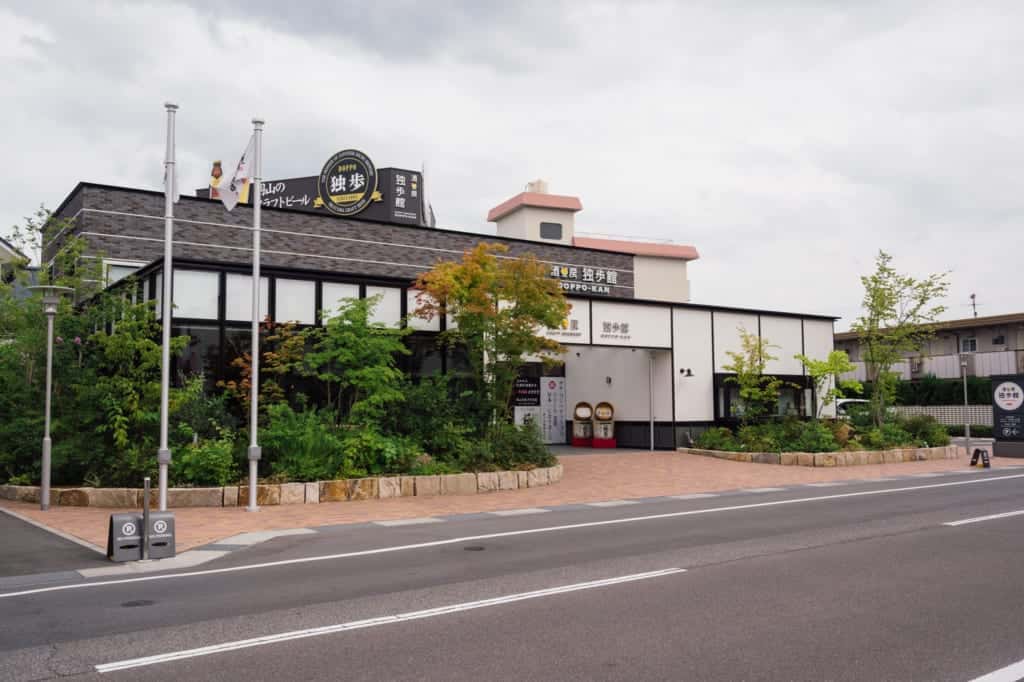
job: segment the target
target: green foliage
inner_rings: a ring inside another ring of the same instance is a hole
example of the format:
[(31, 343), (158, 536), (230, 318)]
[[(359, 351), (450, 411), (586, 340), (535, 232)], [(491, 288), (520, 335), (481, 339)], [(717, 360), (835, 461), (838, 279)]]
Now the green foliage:
[(826, 405), (834, 405), (837, 400), (849, 395), (862, 393), (862, 384), (855, 380), (842, 380), (841, 375), (854, 371), (855, 367), (845, 351), (839, 351), (833, 350), (826, 360), (814, 360), (803, 354), (793, 356), (802, 362), (815, 387), (815, 393), (819, 402), (817, 415), (820, 419), (822, 411)]
[(276, 404), (268, 407), (268, 417), (260, 431), (260, 440), (264, 455), (269, 462), (272, 473), (282, 475), (293, 481), (310, 481), (332, 479), (338, 471), (352, 468), (352, 460), (347, 460), (343, 448), (343, 439), (329, 413), (311, 409), (297, 412), (286, 404)]
[(728, 451), (739, 451), (740, 446), (734, 435), (730, 429), (725, 427), (711, 427), (699, 435), (696, 441), (696, 447), (702, 449)]
[(876, 272), (861, 278), (864, 288), (863, 313), (850, 328), (858, 334), (869, 381), (876, 386), (870, 399), (875, 426), (881, 427), (885, 419), (885, 410), (895, 396), (895, 379), (890, 368), (907, 353), (919, 351), (925, 341), (934, 333), (933, 324), (946, 309), (935, 302), (945, 297), (949, 284), (947, 274), (933, 274), (921, 279), (897, 273), (891, 264), (893, 258), (881, 250), (876, 258)]
[(396, 364), (396, 357), (410, 354), (402, 339), (412, 331), (408, 328), (395, 328), (371, 322), (373, 311), (381, 298), (377, 296), (366, 299), (346, 299), (324, 327), (308, 330), (307, 335), (312, 347), (304, 359), (305, 372), (324, 382), (327, 388), (328, 408), (335, 414), (337, 422), (369, 428), (380, 428), (393, 407), (403, 401), (405, 376)]
[[(993, 427), (988, 425), (976, 424), (970, 425), (971, 437), (985, 438), (992, 437), (993, 433)], [(946, 425), (945, 428), (950, 436), (957, 437), (961, 437), (965, 436), (965, 429), (963, 425)]]
[[(964, 404), (963, 379), (941, 379), (931, 375), (925, 375), (919, 379), (911, 381), (898, 381), (895, 385), (895, 404), (906, 405), (936, 406), (945, 405), (960, 405)], [(991, 380), (987, 377), (968, 376), (967, 381), (968, 405), (991, 405), (992, 399)], [(872, 393), (874, 386), (868, 382), (865, 386), (865, 395)]]
[(748, 332), (744, 327), (738, 327), (741, 343), (741, 352), (730, 351), (726, 353), (731, 359), (730, 363), (723, 366), (725, 370), (734, 374), (726, 378), (726, 382), (738, 385), (740, 402), (733, 406), (734, 416), (738, 416), (743, 424), (749, 424), (773, 413), (777, 405), (780, 391), (785, 382), (778, 378), (764, 373), (767, 363), (778, 358), (769, 353), (769, 348), (778, 348), (759, 335)]
[(550, 362), (550, 356), (564, 352), (561, 345), (539, 333), (542, 327), (556, 328), (568, 314), (569, 308), (558, 282), (547, 276), (546, 268), (532, 256), (512, 258), (503, 255), (508, 249), (505, 245), (483, 243), (465, 253), (461, 262), (440, 262), (430, 271), (419, 276), (415, 285), (425, 294), (420, 297), (416, 315), (426, 319), (448, 314), (458, 323), (442, 335), (445, 342), (465, 349), (471, 366), (475, 392), (487, 421), (476, 426), (497, 446), (501, 428), (509, 419), (513, 385), (526, 355), (542, 355)]
[(437, 461), (458, 462), (463, 460), (469, 452), (473, 432), (471, 406), (457, 387), (456, 381), (449, 375), (423, 377), (419, 382), (406, 386), (405, 400), (394, 420), (398, 424), (400, 432), (417, 442)]
[(950, 441), (950, 436), (946, 427), (936, 421), (933, 417), (925, 415), (915, 415), (899, 420), (899, 425), (920, 445), (924, 447), (938, 447), (948, 445)]
[(233, 431), (238, 426), (237, 422), (227, 409), (225, 394), (209, 394), (204, 391), (205, 381), (203, 375), (181, 376), (180, 387), (171, 391), (169, 399), (170, 445), (174, 450), (199, 440), (215, 440), (220, 438), (223, 430)]
[(218, 486), (226, 485), (237, 479), (238, 473), (234, 460), (235, 440), (230, 431), (222, 431), (217, 438), (201, 440), (194, 444), (190, 444), (178, 450), (174, 458), (174, 466), (170, 467), (175, 485)]
[(384, 434), (372, 428), (356, 428), (348, 430), (343, 441), (342, 450), (345, 456), (346, 465), (351, 461), (351, 468), (343, 468), (338, 472), (340, 477), (347, 477), (355, 475), (371, 475), (407, 472), (412, 466), (414, 461), (422, 452), (420, 448), (412, 439), (398, 435)]
[(557, 462), (544, 444), (538, 426), (533, 423), (520, 426), (506, 422), (496, 425), (492, 433), (492, 439), (477, 441), (471, 449), (465, 463), (467, 468), (477, 470), (516, 469), (551, 466)]

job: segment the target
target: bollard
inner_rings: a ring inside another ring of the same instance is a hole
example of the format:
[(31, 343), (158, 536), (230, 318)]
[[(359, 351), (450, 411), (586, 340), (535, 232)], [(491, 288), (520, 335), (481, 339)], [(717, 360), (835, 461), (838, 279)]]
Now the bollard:
[(143, 560), (150, 559), (149, 552), (149, 543), (150, 521), (149, 515), (150, 495), (150, 477), (144, 477), (144, 484), (143, 520), (142, 555)]

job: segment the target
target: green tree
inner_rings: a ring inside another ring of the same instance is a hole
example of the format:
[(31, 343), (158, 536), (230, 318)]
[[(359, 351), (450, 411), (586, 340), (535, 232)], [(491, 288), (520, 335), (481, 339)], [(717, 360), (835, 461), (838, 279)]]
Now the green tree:
[(891, 371), (892, 366), (907, 354), (919, 351), (926, 340), (934, 334), (933, 324), (947, 308), (936, 302), (946, 295), (949, 285), (947, 273), (931, 274), (921, 279), (898, 273), (892, 265), (892, 256), (880, 250), (875, 261), (875, 273), (861, 277), (864, 293), (862, 314), (850, 328), (857, 333), (866, 366), (867, 379), (873, 386), (870, 402), (872, 420), (879, 428), (884, 422), (887, 406), (894, 400), (898, 375)]
[(741, 351), (726, 351), (731, 361), (722, 368), (734, 374), (724, 381), (736, 384), (739, 389), (740, 404), (738, 410), (733, 409), (745, 425), (774, 413), (781, 389), (785, 382), (777, 377), (765, 374), (766, 364), (778, 358), (770, 354), (769, 349), (779, 348), (760, 336), (749, 332), (744, 327), (738, 327), (741, 343)]
[(802, 362), (815, 387), (815, 393), (819, 403), (816, 416), (820, 418), (824, 405), (833, 404), (848, 393), (862, 393), (863, 387), (858, 380), (842, 380), (841, 375), (854, 371), (856, 367), (851, 362), (846, 352), (833, 350), (826, 360), (815, 360), (803, 354), (796, 354), (795, 358)]
[(540, 355), (550, 360), (550, 356), (564, 352), (561, 345), (539, 333), (541, 328), (556, 328), (568, 314), (569, 308), (558, 282), (547, 276), (546, 268), (532, 256), (514, 258), (504, 255), (509, 248), (499, 244), (482, 243), (464, 253), (461, 262), (442, 262), (418, 277), (416, 285), (423, 293), (415, 315), (427, 319), (448, 313), (457, 325), (443, 334), (443, 342), (466, 349), (482, 414), (490, 416), (480, 430), (493, 435), (492, 425), (508, 420), (514, 382), (526, 357)]
[(307, 332), (311, 347), (304, 360), (305, 372), (325, 382), (329, 409), (335, 413), (338, 422), (377, 430), (381, 429), (391, 406), (402, 401), (405, 375), (397, 365), (397, 357), (410, 354), (402, 339), (412, 332), (410, 328), (389, 327), (371, 320), (380, 295), (365, 299), (346, 299), (323, 328), (313, 328)]

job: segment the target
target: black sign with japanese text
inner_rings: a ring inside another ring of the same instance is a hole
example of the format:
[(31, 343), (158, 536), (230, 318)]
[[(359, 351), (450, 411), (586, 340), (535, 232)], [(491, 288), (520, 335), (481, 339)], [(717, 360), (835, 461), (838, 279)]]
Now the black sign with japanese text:
[(994, 424), (993, 435), (995, 439), (1003, 441), (1024, 441), (1024, 375), (990, 376), (993, 390), (993, 410)]
[(568, 293), (584, 293), (604, 295), (611, 294), (613, 286), (617, 286), (619, 273), (615, 270), (585, 266), (556, 265), (549, 266), (549, 276), (560, 280), (562, 289)]
[(514, 383), (512, 404), (516, 407), (532, 407), (541, 405), (540, 378), (534, 377), (517, 377)]
[(375, 200), (379, 200), (380, 196), (377, 190), (378, 178), (376, 168), (368, 156), (359, 150), (347, 149), (336, 153), (330, 157), (321, 170), (317, 186), (319, 197), (325, 208), (333, 214), (347, 217), (361, 213)]

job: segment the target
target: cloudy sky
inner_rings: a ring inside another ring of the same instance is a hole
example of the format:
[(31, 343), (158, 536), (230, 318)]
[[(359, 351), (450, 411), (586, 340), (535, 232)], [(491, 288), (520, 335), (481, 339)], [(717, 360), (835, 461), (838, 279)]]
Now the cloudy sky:
[(428, 190), (441, 226), (487, 233), (486, 211), (537, 177), (548, 179), (551, 191), (582, 197), (577, 229), (592, 233), (666, 239), (696, 245), (703, 257), (691, 266), (693, 301), (834, 314), (844, 330), (860, 308), (859, 276), (869, 271), (878, 248), (893, 253), (898, 269), (918, 275), (950, 270), (949, 317), (968, 316), (968, 295), (976, 292), (983, 315), (1024, 311), (1020, 261), (1024, 246), (1024, 87), (1024, 8), (1018, 3), (784, 1), (681, 3), (361, 1), (180, 1), (101, 3), (0, 0), (1, 139), (0, 235), (41, 203), (54, 209), (79, 180), (157, 189), (161, 186), (164, 126), (163, 101), (178, 102), (178, 158), (184, 187), (205, 185), (212, 158), (235, 159), (245, 146), (253, 115), (266, 118), (264, 171), (268, 178), (316, 174), (330, 153), (350, 146), (367, 151), (379, 166), (428, 167)]

